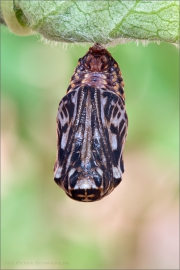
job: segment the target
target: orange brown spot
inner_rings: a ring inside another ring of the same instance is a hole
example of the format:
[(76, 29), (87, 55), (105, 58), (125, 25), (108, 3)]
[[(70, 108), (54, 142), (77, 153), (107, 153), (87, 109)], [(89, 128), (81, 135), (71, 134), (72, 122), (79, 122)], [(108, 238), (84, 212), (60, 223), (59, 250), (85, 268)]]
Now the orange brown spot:
[(124, 81), (122, 81), (121, 84), (124, 88)]
[(115, 91), (118, 91), (119, 87), (116, 85), (113, 87)]

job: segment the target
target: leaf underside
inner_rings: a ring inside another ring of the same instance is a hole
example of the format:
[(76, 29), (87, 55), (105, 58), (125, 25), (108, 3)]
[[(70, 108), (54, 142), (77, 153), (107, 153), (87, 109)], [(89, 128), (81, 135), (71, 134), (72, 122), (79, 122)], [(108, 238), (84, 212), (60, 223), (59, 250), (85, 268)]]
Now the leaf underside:
[[(106, 44), (117, 40), (117, 43), (132, 40), (163, 41), (177, 44), (179, 41), (179, 1), (95, 1), (27, 1), (14, 0), (16, 14), (21, 14), (18, 20), (21, 25), (30, 27), (35, 32), (39, 32), (46, 40), (69, 42), (89, 42), (91, 43), (98, 42)], [(21, 12), (16, 12), (19, 8)]]

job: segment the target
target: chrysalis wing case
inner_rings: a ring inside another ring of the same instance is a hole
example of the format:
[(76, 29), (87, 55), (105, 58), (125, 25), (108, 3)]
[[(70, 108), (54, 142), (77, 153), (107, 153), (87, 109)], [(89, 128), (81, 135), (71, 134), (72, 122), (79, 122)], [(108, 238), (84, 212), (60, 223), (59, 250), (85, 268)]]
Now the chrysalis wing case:
[(57, 119), (57, 156), (54, 168), (54, 180), (65, 192), (72, 199), (84, 202), (90, 202), (98, 200), (109, 194), (121, 181), (124, 170), (123, 151), (127, 133), (128, 120), (125, 108), (124, 83), (117, 63), (110, 54), (101, 44), (97, 43), (91, 47), (84, 57), (80, 58), (72, 78), (66, 94), (59, 104)]

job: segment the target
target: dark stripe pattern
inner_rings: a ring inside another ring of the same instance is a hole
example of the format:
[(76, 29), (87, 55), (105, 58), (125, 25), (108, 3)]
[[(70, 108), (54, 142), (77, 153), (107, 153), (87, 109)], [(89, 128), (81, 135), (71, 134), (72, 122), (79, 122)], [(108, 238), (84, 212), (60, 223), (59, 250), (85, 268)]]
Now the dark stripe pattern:
[[(125, 140), (127, 127), (126, 114), (122, 100), (116, 94), (112, 92), (94, 88), (90, 86), (84, 86), (74, 90), (65, 96), (60, 103), (57, 121), (58, 125), (58, 154), (57, 167), (55, 173), (55, 182), (62, 187), (71, 198), (81, 201), (91, 201), (98, 200), (108, 194), (120, 183), (124, 169), (122, 157), (123, 143)], [(87, 191), (87, 195), (85, 197), (85, 191)]]

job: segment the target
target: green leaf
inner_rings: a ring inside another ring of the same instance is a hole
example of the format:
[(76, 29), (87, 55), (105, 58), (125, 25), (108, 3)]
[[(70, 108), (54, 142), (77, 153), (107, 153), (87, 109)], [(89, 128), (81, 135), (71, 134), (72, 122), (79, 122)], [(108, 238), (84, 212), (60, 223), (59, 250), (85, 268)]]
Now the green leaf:
[[(65, 1), (27, 1), (16, 0), (14, 1), (5, 1), (8, 2), (14, 3), (14, 10), (16, 18), (21, 28), (31, 27), (30, 29), (41, 34), (45, 38), (48, 40), (68, 42), (98, 42), (106, 44), (111, 42), (122, 43), (130, 40), (163, 41), (178, 44), (179, 40), (179, 1), (113, 1), (77, 1), (73, 0)], [(9, 19), (3, 10), (3, 3), (2, 6), (2, 10), (5, 21), (8, 21)], [(16, 34), (20, 34), (13, 30)]]
[[(24, 28), (23, 22), (22, 24), (21, 22), (22, 18), (24, 15), (22, 11), (21, 14), (21, 19), (18, 19), (17, 14), (18, 13), (19, 14), (18, 10), (15, 9), (14, 4), (13, 6), (13, 1), (1, 1), (1, 8), (0, 17), (1, 23), (5, 23), (9, 28), (12, 32), (18, 35), (25, 36), (32, 34), (32, 31), (30, 26), (29, 28), (27, 24)], [(15, 12), (17, 11), (17, 13)]]

